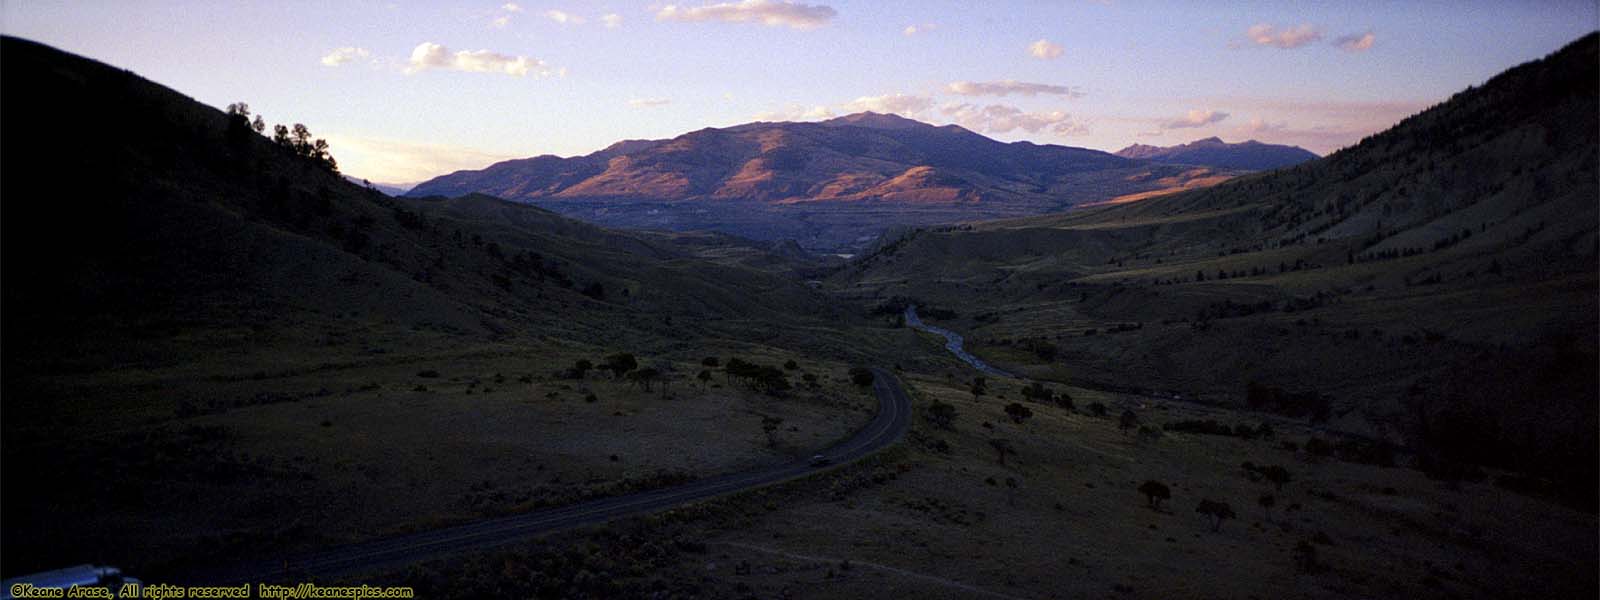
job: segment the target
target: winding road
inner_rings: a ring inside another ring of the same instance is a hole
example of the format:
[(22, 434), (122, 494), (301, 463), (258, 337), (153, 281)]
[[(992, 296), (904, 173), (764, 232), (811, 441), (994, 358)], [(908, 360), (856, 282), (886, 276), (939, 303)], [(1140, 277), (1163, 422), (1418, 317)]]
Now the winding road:
[[(767, 486), (798, 478), (830, 467), (812, 465), (810, 460), (796, 460), (755, 470), (712, 477), (678, 486), (602, 499), (463, 525), (333, 548), (292, 559), (239, 564), (192, 576), (193, 584), (229, 584), (320, 580), (415, 562), (465, 550), (484, 549), (566, 529), (603, 523), (611, 520), (650, 513), (727, 494)], [(911, 411), (909, 397), (897, 378), (886, 369), (874, 368), (874, 392), (880, 403), (877, 413), (867, 425), (847, 439), (819, 453), (834, 465), (856, 461), (898, 441), (908, 428)]]
[(945, 348), (957, 357), (981, 372), (992, 376), (1003, 377), (1014, 377), (1010, 373), (992, 366), (966, 351), (963, 346), (964, 340), (961, 335), (949, 330), (924, 323), (918, 316), (915, 305), (908, 305), (904, 314), (905, 321), (908, 326), (945, 337), (947, 341)]

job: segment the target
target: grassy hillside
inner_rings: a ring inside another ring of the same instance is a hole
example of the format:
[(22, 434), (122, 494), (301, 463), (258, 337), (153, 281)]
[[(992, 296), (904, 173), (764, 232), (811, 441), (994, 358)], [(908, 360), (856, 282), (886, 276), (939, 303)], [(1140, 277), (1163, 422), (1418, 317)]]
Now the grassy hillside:
[[(83, 562), (111, 563), (158, 576), (194, 559), (288, 551), (655, 485), (804, 453), (866, 421), (871, 399), (843, 383), (845, 368), (895, 344), (831, 305), (799, 277), (823, 264), (802, 254), (720, 236), (614, 232), (493, 198), (397, 199), (365, 189), (176, 92), (126, 72), (22, 40), (3, 40), (4, 98), (3, 317), (4, 576)], [(723, 379), (696, 381), (704, 356), (738, 356), (770, 366), (797, 361), (787, 377), (794, 388), (780, 399)], [(598, 364), (622, 351), (658, 374), (651, 385), (592, 372), (579, 378), (563, 373), (581, 359)], [(759, 429), (763, 415), (784, 418), (785, 429), (770, 441)]]
[(1208, 188), (1095, 210), (921, 230), (864, 258), (829, 280), (832, 287), (870, 307), (900, 295), (960, 313), (951, 324), (978, 344), (978, 353), (1008, 369), (1040, 377), (1306, 415), (1306, 406), (1328, 405), (1327, 426), (1459, 460), (1515, 466), (1554, 478), (1593, 505), (1596, 446), (1597, 326), (1600, 319), (1599, 161), (1600, 95), (1596, 88), (1597, 38), (1591, 34), (1544, 60), (1525, 64), (1325, 159)]
[[(988, 395), (976, 399), (967, 392), (971, 370), (951, 367), (904, 375), (921, 416), (938, 403), (954, 407), (948, 427), (919, 416), (906, 443), (868, 465), (741, 497), (474, 555), (436, 561), (351, 581), (401, 581), (432, 597), (633, 597), (658, 595), (705, 598), (781, 597), (816, 598), (1262, 597), (1329, 598), (1589, 597), (1595, 591), (1595, 516), (1483, 483), (1434, 481), (1416, 470), (1353, 462), (1318, 446), (1338, 439), (1296, 420), (1068, 386), (1049, 386), (1055, 401), (1022, 397), (1020, 381), (990, 381)], [(1272, 434), (1247, 438), (1166, 429), (1208, 419), (1260, 431), (1264, 423)], [(1195, 508), (1204, 500), (1227, 504), (1234, 515), (1217, 526)], [(1164, 485), (1169, 496), (1154, 507), (1139, 490), (1148, 480)], [(1119, 427), (1122, 412), (1131, 411), (1145, 431)], [(1020, 422), (1003, 408), (1016, 401), (1030, 410)], [(992, 443), (1006, 439), (1013, 451), (1002, 462)], [(1264, 475), (1275, 467), (1288, 476), (1281, 486)]]

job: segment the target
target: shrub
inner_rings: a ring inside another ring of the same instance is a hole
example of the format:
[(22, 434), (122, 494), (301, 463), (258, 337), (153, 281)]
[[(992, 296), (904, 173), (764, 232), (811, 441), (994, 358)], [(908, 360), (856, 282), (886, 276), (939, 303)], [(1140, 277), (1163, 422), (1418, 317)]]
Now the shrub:
[(1281, 466), (1275, 465), (1270, 465), (1262, 468), (1261, 472), (1268, 481), (1274, 484), (1277, 490), (1281, 492), (1284, 485), (1293, 479), (1288, 470)]
[(1022, 404), (1013, 402), (1009, 404), (1005, 407), (1005, 411), (1015, 423), (1020, 424), (1033, 415), (1029, 408)]
[(1130, 409), (1125, 409), (1121, 414), (1119, 418), (1119, 429), (1126, 433), (1131, 429), (1138, 426), (1139, 421), (1138, 416)]
[(850, 379), (856, 386), (865, 387), (872, 385), (875, 379), (874, 373), (869, 369), (862, 367), (855, 367), (849, 370)]
[(954, 405), (934, 399), (928, 410), (927, 418), (933, 425), (941, 429), (949, 430), (953, 428), (953, 424), (958, 415)]
[(1165, 485), (1159, 482), (1152, 480), (1144, 482), (1138, 489), (1138, 492), (1146, 496), (1149, 505), (1151, 509), (1159, 510), (1161, 500), (1170, 499), (1171, 495), (1170, 489)]
[(1210, 517), (1213, 520), (1212, 531), (1218, 531), (1223, 520), (1234, 518), (1236, 515), (1233, 510), (1227, 503), (1203, 499), (1196, 508), (1197, 513)]

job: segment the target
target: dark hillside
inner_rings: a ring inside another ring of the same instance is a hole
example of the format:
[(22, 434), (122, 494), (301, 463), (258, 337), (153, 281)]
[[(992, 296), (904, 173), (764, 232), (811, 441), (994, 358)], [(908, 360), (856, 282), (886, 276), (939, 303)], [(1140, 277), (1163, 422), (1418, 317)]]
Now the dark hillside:
[[(1552, 478), (1583, 505), (1594, 507), (1600, 367), (1600, 89), (1600, 37), (1590, 34), (1544, 59), (1518, 66), (1330, 157), (1205, 188), (1096, 210), (922, 230), (862, 260), (834, 280), (851, 293), (875, 299), (902, 294), (944, 305), (1004, 303), (961, 322), (996, 360), (1033, 374), (1278, 411), (1305, 400), (1328, 404), (1332, 427), (1411, 447), (1432, 462), (1456, 460), (1530, 471)], [(1055, 351), (1032, 352), (1047, 341)]]

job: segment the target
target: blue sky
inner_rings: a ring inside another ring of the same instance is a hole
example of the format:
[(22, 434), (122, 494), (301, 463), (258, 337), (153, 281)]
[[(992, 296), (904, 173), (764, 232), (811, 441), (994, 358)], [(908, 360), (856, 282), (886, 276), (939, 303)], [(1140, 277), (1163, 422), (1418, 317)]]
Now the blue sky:
[(514, 156), (587, 154), (620, 139), (669, 137), (696, 129), (760, 120), (812, 120), (864, 110), (892, 111), (933, 123), (956, 123), (1004, 141), (1029, 140), (1113, 151), (1132, 143), (1166, 145), (1211, 136), (1296, 144), (1322, 154), (1351, 143), (1509, 67), (1544, 55), (1600, 26), (1594, 0), (1498, 2), (1026, 2), (691, 0), (670, 3), (494, 1), (480, 2), (46, 2), (3, 0), (0, 29), (134, 71), (217, 107), (243, 99), (271, 122), (302, 122), (329, 141), (345, 172), (377, 181), (409, 182)]

